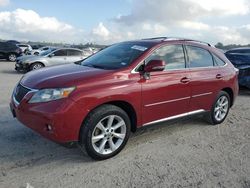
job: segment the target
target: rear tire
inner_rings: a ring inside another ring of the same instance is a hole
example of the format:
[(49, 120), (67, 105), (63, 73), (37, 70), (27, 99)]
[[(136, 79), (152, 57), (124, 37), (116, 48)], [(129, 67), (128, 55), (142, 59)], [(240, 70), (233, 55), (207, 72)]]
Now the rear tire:
[(230, 102), (230, 97), (228, 93), (224, 91), (221, 91), (218, 95), (213, 105), (211, 110), (206, 115), (206, 119), (210, 124), (215, 125), (223, 123), (227, 116), (229, 112), (230, 108), (231, 100)]
[(16, 54), (12, 53), (8, 55), (8, 60), (12, 62), (15, 62), (17, 58)]
[(104, 160), (112, 157), (118, 154), (125, 146), (129, 138), (131, 125), (130, 120), (126, 112), (120, 108), (116, 106), (112, 105), (102, 105), (96, 109), (91, 112), (86, 119), (83, 124), (80, 131), (80, 137), (79, 142), (81, 149), (85, 150), (90, 157), (96, 160)]
[(41, 63), (34, 63), (30, 66), (30, 70), (37, 70), (42, 68), (45, 66)]

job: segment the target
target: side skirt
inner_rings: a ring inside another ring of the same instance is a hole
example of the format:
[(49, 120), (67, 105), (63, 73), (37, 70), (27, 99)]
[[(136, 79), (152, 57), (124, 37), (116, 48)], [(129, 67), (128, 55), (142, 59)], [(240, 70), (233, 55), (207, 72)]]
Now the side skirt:
[(199, 110), (193, 111), (177, 115), (161, 119), (154, 121), (144, 124), (143, 123), (143, 127), (146, 126), (153, 124), (159, 123), (162, 122), (171, 120), (184, 117), (187, 116), (189, 116), (202, 113), (206, 112), (205, 110), (201, 109)]

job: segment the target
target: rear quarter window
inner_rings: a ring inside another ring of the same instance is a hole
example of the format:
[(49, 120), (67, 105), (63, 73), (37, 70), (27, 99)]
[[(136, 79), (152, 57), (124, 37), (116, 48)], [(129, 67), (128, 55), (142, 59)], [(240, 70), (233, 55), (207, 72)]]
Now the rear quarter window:
[(227, 64), (221, 59), (215, 55), (213, 55), (214, 61), (215, 66), (223, 66)]

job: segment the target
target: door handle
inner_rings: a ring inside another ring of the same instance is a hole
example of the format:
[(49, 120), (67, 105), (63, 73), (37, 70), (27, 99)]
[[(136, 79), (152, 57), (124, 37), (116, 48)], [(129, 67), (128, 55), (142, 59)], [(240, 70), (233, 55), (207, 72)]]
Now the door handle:
[(180, 82), (186, 84), (190, 82), (190, 79), (186, 77), (185, 77), (181, 79)]
[(223, 77), (221, 74), (217, 74), (216, 77), (218, 79), (222, 79)]

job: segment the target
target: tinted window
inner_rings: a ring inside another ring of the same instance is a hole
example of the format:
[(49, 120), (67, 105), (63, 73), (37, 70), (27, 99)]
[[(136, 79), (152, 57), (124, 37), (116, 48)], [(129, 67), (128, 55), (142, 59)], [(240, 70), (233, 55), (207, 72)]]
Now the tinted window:
[(68, 52), (68, 56), (82, 56), (82, 52), (77, 50), (67, 50)]
[(239, 49), (235, 50), (231, 50), (226, 52), (228, 54), (250, 54), (250, 49)]
[(41, 49), (44, 51), (49, 50), (49, 48), (47, 47)]
[(59, 50), (53, 53), (55, 54), (53, 55), (58, 56), (67, 56), (67, 51), (65, 50)]
[(16, 46), (23, 47), (29, 47), (26, 45), (18, 45)]
[(250, 54), (250, 50), (246, 49), (243, 49), (238, 52), (239, 53), (246, 54)]
[(188, 46), (186, 46), (189, 59), (190, 68), (208, 67), (214, 66), (213, 65), (213, 59), (210, 53), (206, 50), (198, 47)]
[(169, 46), (164, 46), (154, 51), (146, 61), (147, 64), (150, 60), (161, 60), (165, 61), (166, 65), (165, 70), (182, 69), (186, 68), (185, 67), (185, 59), (182, 45), (167, 45)]
[(226, 63), (218, 57), (214, 55), (214, 57), (213, 55), (214, 59), (215, 65), (220, 66), (224, 66)]

